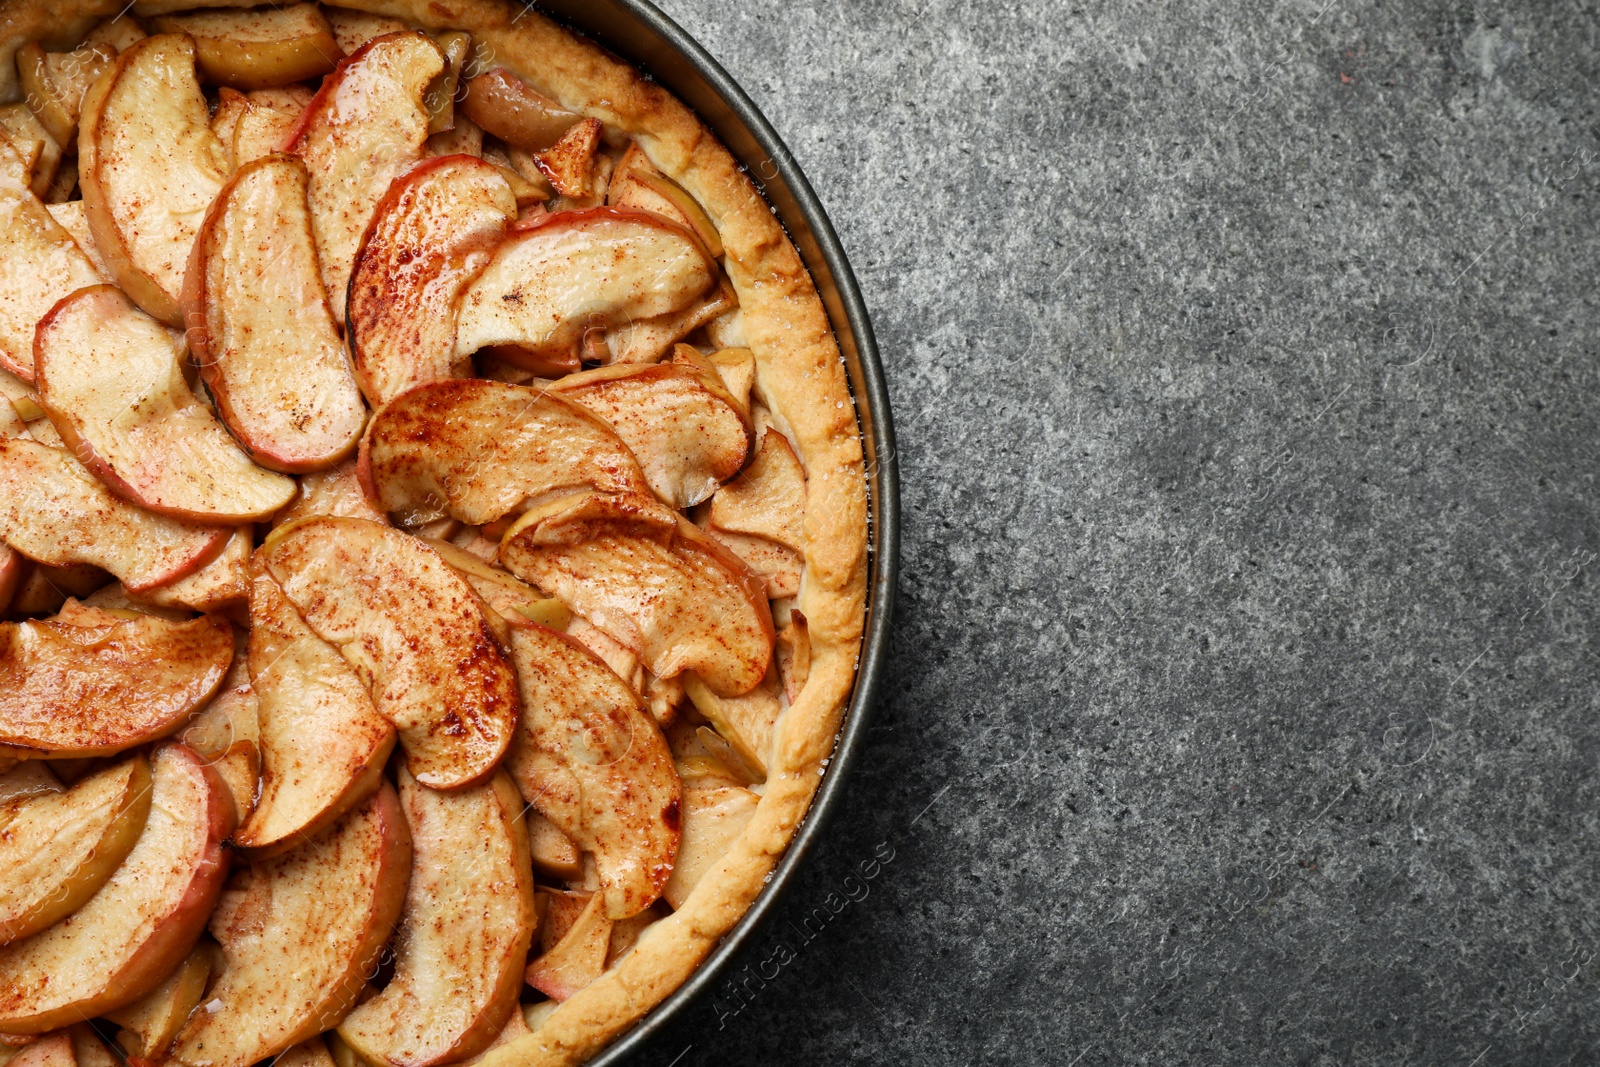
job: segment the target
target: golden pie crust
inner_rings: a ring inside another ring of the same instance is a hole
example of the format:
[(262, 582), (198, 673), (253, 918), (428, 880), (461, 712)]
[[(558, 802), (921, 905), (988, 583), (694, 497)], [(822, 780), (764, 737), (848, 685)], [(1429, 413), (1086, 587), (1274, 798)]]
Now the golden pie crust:
[[(340, 0), (340, 6), (403, 19), (421, 29), (464, 29), (493, 50), (495, 60), (547, 96), (636, 140), (653, 164), (695, 196), (719, 229), (726, 252), (725, 269), (740, 299), (742, 330), (756, 360), (756, 393), (794, 446), (807, 474), (805, 572), (797, 605), (809, 622), (812, 658), (806, 686), (779, 721), (766, 790), (754, 817), (719, 865), (699, 883), (683, 907), (658, 922), (622, 961), (561, 1005), (533, 1035), (491, 1050), (481, 1061), (484, 1067), (580, 1063), (596, 1054), (682, 984), (756, 899), (810, 806), (852, 690), (865, 619), (868, 514), (862, 446), (845, 368), (820, 298), (794, 247), (771, 209), (733, 157), (687, 106), (628, 64), (539, 14), (507, 0)], [(60, 50), (76, 45), (96, 23), (125, 9), (121, 0), (6, 0), (0, 7), (0, 100), (19, 99), (13, 55), (29, 39)]]

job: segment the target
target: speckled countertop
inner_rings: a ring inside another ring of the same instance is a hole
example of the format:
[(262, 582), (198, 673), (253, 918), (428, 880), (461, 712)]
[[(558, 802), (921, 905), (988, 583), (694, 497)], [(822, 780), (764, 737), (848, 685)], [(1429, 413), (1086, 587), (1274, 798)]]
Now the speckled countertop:
[(671, 1027), (641, 1063), (670, 1064), (1583, 1064), (1600, 1058), (1600, 671), (1597, 497), (1600, 220), (1600, 11), (1592, 1), (1197, 0), (1159, 5), (1055, 0), (658, 0), (744, 84), (798, 156), (841, 232), (875, 319), (898, 421), (906, 522), (898, 625), (883, 700), (830, 835), (732, 980)]

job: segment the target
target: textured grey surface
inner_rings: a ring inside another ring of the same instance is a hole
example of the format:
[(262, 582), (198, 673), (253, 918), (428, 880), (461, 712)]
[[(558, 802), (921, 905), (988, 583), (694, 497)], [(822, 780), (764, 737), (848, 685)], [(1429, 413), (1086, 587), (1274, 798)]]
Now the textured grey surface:
[[(898, 418), (906, 511), (905, 567), (892, 666), (866, 751), (828, 839), (745, 962), (776, 977), (724, 986), (669, 1030), (644, 1063), (1577, 1064), (1600, 1058), (1600, 781), (1596, 454), (1599, 9), (1593, 3), (1208, 0), (1157, 5), (1046, 0), (662, 1), (753, 95), (795, 151), (837, 224), (875, 316)], [(839, 909), (809, 942), (797, 928), (829, 903)], [(850, 878), (882, 842), (892, 861)]]

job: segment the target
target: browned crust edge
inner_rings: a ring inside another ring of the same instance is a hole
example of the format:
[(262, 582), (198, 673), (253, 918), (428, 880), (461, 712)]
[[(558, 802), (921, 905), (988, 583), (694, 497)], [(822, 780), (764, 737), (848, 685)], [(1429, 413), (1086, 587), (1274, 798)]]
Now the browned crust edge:
[[(728, 274), (741, 302), (743, 331), (757, 362), (757, 393), (793, 443), (807, 473), (806, 568), (798, 605), (808, 619), (813, 656), (806, 688), (780, 721), (767, 787), (753, 820), (716, 869), (704, 878), (681, 909), (654, 925), (625, 960), (562, 1005), (535, 1034), (489, 1052), (481, 1067), (578, 1064), (598, 1053), (683, 983), (757, 898), (812, 802), (852, 691), (865, 621), (868, 516), (862, 445), (844, 365), (816, 288), (772, 210), (729, 152), (684, 104), (628, 64), (512, 0), (339, 0), (339, 6), (398, 17), (425, 29), (464, 28), (493, 50), (494, 64), (506, 66), (544, 94), (637, 140), (654, 164), (694, 195), (722, 232)], [(71, 47), (99, 20), (123, 9), (119, 0), (7, 0), (0, 4), (0, 100), (18, 100), (14, 55), (24, 42), (37, 39), (54, 48)]]

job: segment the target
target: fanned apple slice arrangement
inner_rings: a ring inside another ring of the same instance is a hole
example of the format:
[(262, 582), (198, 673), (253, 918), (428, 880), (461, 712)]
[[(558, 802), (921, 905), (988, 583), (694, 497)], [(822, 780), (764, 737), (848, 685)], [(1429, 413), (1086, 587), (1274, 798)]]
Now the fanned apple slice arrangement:
[(104, 1036), (133, 1067), (244, 1067), (271, 1059), (302, 1067), (425, 1067), (466, 1062), (531, 1031), (628, 953), (713, 870), (756, 811), (781, 718), (808, 679), (807, 621), (793, 606), (804, 574), (806, 473), (759, 383), (716, 227), (698, 201), (653, 166), (646, 146), (539, 95), (459, 30), (432, 32), (311, 3), (246, 9), (149, 0), (66, 52), (31, 43), (17, 57), (28, 100), (0, 112), (0, 810), (0, 1067), (110, 1067)]

